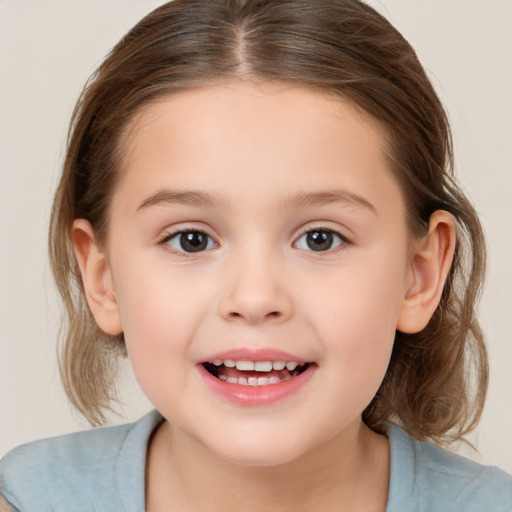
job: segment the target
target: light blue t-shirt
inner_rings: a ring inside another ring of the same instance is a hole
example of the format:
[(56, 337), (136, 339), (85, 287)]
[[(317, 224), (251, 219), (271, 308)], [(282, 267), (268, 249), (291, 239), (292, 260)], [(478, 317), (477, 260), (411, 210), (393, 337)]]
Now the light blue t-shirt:
[[(147, 446), (150, 435), (163, 418), (154, 410), (136, 423), (87, 431), (34, 442), (19, 447), (8, 453), (0, 462), (0, 490), (3, 495), (19, 512), (144, 512), (145, 464)], [(512, 512), (512, 476), (495, 467), (485, 467), (428, 443), (416, 441), (397, 426), (388, 423), (391, 467), (389, 495), (386, 512)]]

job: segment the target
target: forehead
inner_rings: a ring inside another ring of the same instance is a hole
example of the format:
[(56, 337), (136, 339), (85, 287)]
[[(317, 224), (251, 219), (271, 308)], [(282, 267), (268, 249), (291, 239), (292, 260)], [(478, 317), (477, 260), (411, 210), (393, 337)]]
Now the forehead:
[[(144, 139), (153, 137), (152, 131), (158, 123), (166, 124), (167, 129), (171, 128), (169, 121), (173, 119), (178, 131), (174, 135), (186, 135), (186, 128), (193, 125), (193, 130), (198, 136), (200, 129), (206, 127), (212, 143), (218, 142), (227, 143), (222, 139), (224, 127), (232, 130), (239, 128), (245, 138), (262, 134), (260, 128), (270, 125), (277, 131), (284, 129), (279, 138), (283, 142), (287, 135), (325, 137), (330, 134), (337, 136), (329, 128), (329, 122), (351, 124), (353, 128), (364, 132), (367, 140), (379, 145), (382, 150), (386, 148), (386, 135), (383, 127), (365, 111), (349, 100), (329, 92), (288, 83), (246, 82), (236, 80), (216, 85), (200, 86), (187, 90), (163, 96), (144, 107), (136, 114), (124, 131), (122, 137), (126, 157), (135, 157), (129, 154), (135, 138), (141, 143)], [(210, 131), (212, 119), (215, 123), (215, 132)]]
[(393, 179), (388, 164), (386, 140), (382, 128), (370, 116), (342, 98), (287, 84), (251, 83), (234, 82), (221, 85), (202, 87), (162, 98), (141, 110), (126, 129), (122, 142), (121, 177), (116, 191), (131, 188), (139, 194), (150, 194), (165, 186), (208, 189), (222, 194), (227, 185), (234, 191), (248, 188), (261, 197), (270, 197), (284, 189), (347, 188), (362, 193)]

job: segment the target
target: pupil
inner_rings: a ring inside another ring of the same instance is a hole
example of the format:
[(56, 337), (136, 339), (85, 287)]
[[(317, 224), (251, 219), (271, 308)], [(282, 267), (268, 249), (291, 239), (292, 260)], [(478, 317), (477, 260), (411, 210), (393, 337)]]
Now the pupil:
[(331, 232), (325, 231), (313, 231), (308, 234), (307, 239), (307, 243), (310, 248), (314, 251), (318, 251), (327, 250), (332, 246), (333, 240), (333, 236)]
[(207, 245), (207, 236), (200, 232), (188, 232), (186, 233), (182, 233), (180, 237), (180, 243), (183, 249), (188, 252), (196, 252), (201, 251), (205, 249)]

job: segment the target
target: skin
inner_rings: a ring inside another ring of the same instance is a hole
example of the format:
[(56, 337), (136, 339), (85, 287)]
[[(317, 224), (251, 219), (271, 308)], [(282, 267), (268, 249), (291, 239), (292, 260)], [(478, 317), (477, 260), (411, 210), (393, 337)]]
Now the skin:
[(0, 498), (0, 512), (17, 512), (14, 508), (14, 507), (9, 504), (1, 495)]
[[(185, 92), (151, 105), (140, 113), (126, 132), (122, 175), (113, 196), (107, 242), (99, 246), (90, 225), (83, 218), (74, 222), (72, 234), (89, 304), (101, 328), (112, 335), (123, 331), (134, 373), (148, 398), (166, 419), (150, 442), (147, 467), (147, 510), (163, 511), (171, 500), (179, 510), (385, 510), (389, 480), (389, 449), (387, 439), (363, 425), (360, 415), (374, 396), (386, 372), (396, 329), (415, 333), (424, 327), (437, 306), (454, 250), (454, 221), (447, 212), (435, 212), (425, 238), (409, 243), (402, 193), (389, 168), (383, 134), (376, 123), (344, 101), (285, 84), (251, 84), (238, 82)], [(198, 376), (197, 364), (216, 353), (237, 348), (278, 348), (315, 364), (314, 374), (299, 391), (274, 404), (253, 407), (232, 403), (213, 393)], [(204, 252), (185, 253), (172, 233), (199, 230), (211, 237)], [(162, 191), (206, 191), (215, 198), (214, 204), (163, 200)], [(337, 233), (329, 250), (312, 251), (304, 233), (325, 229)], [(339, 200), (312, 204), (292, 204), (302, 193), (342, 192)]]

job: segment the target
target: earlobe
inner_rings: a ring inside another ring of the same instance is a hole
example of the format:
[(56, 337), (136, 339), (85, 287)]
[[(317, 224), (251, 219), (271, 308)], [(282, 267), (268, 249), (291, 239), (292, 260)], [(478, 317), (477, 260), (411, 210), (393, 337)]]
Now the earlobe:
[(75, 254), (81, 273), (84, 290), (89, 307), (96, 321), (101, 329), (108, 334), (115, 335), (122, 333), (122, 328), (119, 310), (116, 298), (109, 264), (106, 255), (97, 242), (94, 232), (90, 223), (84, 219), (77, 219), (72, 223), (71, 236)]
[(411, 281), (407, 289), (399, 314), (397, 324), (397, 330), (406, 333), (416, 333), (425, 328), (440, 302), (444, 286), (452, 263), (456, 242), (456, 229), (454, 217), (448, 211), (438, 210), (431, 215), (428, 233), (422, 239), (415, 243), (411, 257), (410, 268)]

